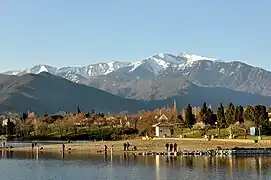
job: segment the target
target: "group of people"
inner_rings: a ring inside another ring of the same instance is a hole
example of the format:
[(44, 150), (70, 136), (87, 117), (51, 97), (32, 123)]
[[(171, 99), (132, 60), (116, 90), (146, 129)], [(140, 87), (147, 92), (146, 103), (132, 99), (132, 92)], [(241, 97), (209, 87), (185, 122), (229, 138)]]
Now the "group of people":
[(37, 147), (37, 142), (34, 143), (33, 141), (31, 145), (32, 147), (32, 151), (34, 147)]
[[(124, 151), (129, 151), (130, 144), (128, 143), (130, 142), (125, 142), (127, 143), (124, 143), (123, 147), (124, 145)], [(137, 147), (135, 146), (133, 146), (132, 150), (135, 151), (137, 150)]]
[(169, 152), (177, 152), (177, 145), (175, 142), (174, 144), (170, 143), (171, 144), (167, 143), (166, 142), (165, 148), (166, 146), (166, 151)]
[(124, 143), (123, 147), (124, 145), (124, 151), (129, 150), (130, 145), (128, 141), (127, 143)]

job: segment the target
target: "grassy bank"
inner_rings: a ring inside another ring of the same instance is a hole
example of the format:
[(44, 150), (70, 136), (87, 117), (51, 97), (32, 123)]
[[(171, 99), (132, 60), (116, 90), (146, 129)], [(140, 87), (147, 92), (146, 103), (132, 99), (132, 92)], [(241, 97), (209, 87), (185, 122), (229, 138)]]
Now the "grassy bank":
[(19, 140), (26, 141), (53, 141), (62, 140), (60, 141), (67, 140), (75, 141), (78, 140), (98, 140), (96, 141), (105, 140), (119, 140), (124, 139), (133, 138), (139, 135), (139, 131), (135, 129), (131, 128), (114, 128), (108, 127), (94, 128), (80, 127), (73, 131), (64, 132), (60, 133), (56, 132), (42, 135), (35, 135), (27, 136), (22, 138), (18, 138)]
[[(80, 127), (75, 130), (77, 131), (70, 131), (63, 133), (55, 132), (42, 135), (33, 135), (22, 138), (18, 138), (19, 140), (32, 141), (30, 140), (39, 141), (63, 140), (98, 140), (96, 141), (105, 140), (123, 140), (135, 138), (145, 134), (147, 132), (137, 130), (132, 128), (114, 128), (106, 126), (108, 127), (94, 128)], [(200, 130), (190, 130), (189, 128), (185, 128), (181, 129), (175, 128), (173, 137), (179, 138), (181, 134), (186, 136), (186, 138), (202, 138), (203, 135), (218, 135), (220, 139), (227, 139), (230, 134), (229, 130), (225, 128), (220, 129), (212, 128), (204, 131)], [(241, 131), (241, 132), (235, 134), (237, 139), (257, 139), (257, 136), (253, 136), (247, 135), (245, 137), (245, 133)], [(271, 136), (261, 136), (266, 140), (271, 140)]]

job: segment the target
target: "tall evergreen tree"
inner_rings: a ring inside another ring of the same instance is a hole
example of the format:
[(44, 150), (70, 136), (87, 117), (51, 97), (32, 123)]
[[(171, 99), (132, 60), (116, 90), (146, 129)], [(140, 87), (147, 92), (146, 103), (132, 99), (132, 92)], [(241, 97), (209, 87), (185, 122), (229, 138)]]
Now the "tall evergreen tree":
[(235, 123), (235, 108), (233, 104), (231, 102), (228, 106), (228, 108), (227, 108), (225, 113), (226, 123), (227, 127), (230, 126), (230, 125)]
[(8, 139), (12, 138), (11, 137), (12, 134), (13, 136), (15, 126), (13, 122), (9, 119), (8, 118), (7, 125), (7, 129)]
[(216, 120), (217, 122), (217, 117), (216, 116), (211, 109), (212, 108), (208, 108), (208, 112), (207, 123), (205, 124), (214, 125), (215, 125)]
[(220, 128), (224, 128), (226, 125), (226, 121), (225, 116), (224, 107), (222, 103), (220, 103), (217, 109), (217, 119), (218, 125)]
[(21, 120), (25, 120), (24, 121), (28, 118), (28, 114), (27, 113), (23, 113), (21, 119)]
[(208, 124), (208, 109), (206, 103), (204, 103), (199, 113), (199, 116), (198, 119), (199, 117), (198, 121), (200, 122), (204, 122), (202, 123)]
[(185, 124), (186, 124), (188, 128), (192, 129), (193, 125), (197, 122), (196, 121), (194, 114), (192, 112), (192, 108), (190, 104), (188, 104), (188, 105), (185, 112)]
[(266, 111), (266, 107), (263, 105), (255, 105), (254, 108), (254, 120), (256, 127), (260, 127), (265, 124), (266, 124), (266, 121), (268, 121), (268, 112)]
[(254, 118), (254, 107), (250, 105), (248, 105), (245, 110), (244, 113), (244, 120), (247, 121), (254, 122), (255, 121)]
[(77, 108), (77, 114), (80, 114), (81, 112), (79, 105)]
[(235, 116), (234, 122), (237, 123), (235, 122), (243, 123), (244, 122), (243, 115), (243, 107), (241, 106), (236, 106), (235, 111), (234, 118)]

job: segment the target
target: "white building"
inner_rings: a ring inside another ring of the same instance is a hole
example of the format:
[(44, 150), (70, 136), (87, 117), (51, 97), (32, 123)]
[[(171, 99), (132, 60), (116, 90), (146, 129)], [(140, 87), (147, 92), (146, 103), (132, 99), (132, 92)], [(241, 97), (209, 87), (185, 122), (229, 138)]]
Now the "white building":
[(155, 136), (160, 137), (170, 137), (172, 136), (172, 132), (174, 125), (172, 124), (166, 123), (162, 123), (160, 122), (152, 126), (153, 127), (155, 128)]

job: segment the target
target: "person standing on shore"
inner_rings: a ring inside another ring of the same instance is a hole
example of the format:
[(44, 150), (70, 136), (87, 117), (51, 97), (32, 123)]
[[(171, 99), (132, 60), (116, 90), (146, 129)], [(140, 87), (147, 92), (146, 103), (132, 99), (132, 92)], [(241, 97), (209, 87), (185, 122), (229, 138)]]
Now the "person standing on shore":
[(166, 152), (168, 152), (169, 144), (167, 142), (165, 146), (166, 146)]
[(107, 152), (107, 145), (104, 145), (104, 151)]
[(174, 152), (177, 152), (177, 145), (178, 144), (174, 143)]
[(62, 149), (64, 154), (65, 148), (65, 144), (62, 144)]
[(173, 144), (171, 142), (170, 147), (170, 152), (172, 152), (173, 148)]
[(125, 142), (124, 145), (124, 151), (126, 151), (127, 144)]
[(129, 150), (130, 145), (128, 141), (127, 144), (127, 150)]

